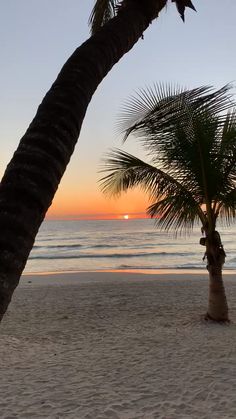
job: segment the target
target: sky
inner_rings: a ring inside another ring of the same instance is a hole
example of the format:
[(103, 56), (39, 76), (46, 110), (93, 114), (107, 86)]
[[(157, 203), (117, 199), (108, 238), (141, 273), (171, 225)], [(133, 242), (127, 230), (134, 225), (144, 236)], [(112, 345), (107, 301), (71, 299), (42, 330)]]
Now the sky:
[[(187, 8), (185, 25), (180, 19), (173, 3), (169, 2), (169, 7), (163, 10), (160, 16), (147, 30), (132, 50), (121, 59), (102, 82), (94, 96), (88, 109), (76, 148), (47, 216), (49, 218), (122, 218), (126, 213), (131, 217), (142, 217), (148, 204), (148, 198), (139, 190), (130, 191), (119, 198), (113, 199), (104, 196), (99, 188), (98, 180), (101, 176), (99, 169), (105, 153), (112, 147), (118, 147), (139, 157), (145, 158), (140, 146), (132, 136), (124, 146), (116, 129), (116, 122), (123, 103), (140, 89), (158, 82), (167, 83), (175, 83), (184, 87), (193, 88), (202, 85), (213, 85), (216, 89), (229, 82), (235, 84), (236, 74), (236, 57), (235, 50), (236, 28), (235, 22), (236, 0), (224, 0), (224, 8), (221, 0), (193, 0), (197, 13)], [(64, 63), (78, 46), (89, 37), (88, 18), (94, 4), (94, 0), (19, 0), (1, 1), (0, 18), (0, 42), (1, 46), (0, 65), (1, 70), (0, 85), (0, 133), (1, 145), (0, 174), (2, 175), (20, 140), (34, 116), (39, 105)]]

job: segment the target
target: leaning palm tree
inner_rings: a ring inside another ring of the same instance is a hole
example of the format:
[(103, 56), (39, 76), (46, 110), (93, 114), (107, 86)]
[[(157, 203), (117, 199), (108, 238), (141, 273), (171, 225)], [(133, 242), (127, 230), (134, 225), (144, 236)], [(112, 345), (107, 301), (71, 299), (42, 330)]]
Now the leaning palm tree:
[(236, 114), (226, 86), (216, 92), (207, 86), (191, 90), (174, 89), (155, 86), (154, 89), (143, 90), (129, 101), (121, 115), (121, 126), (125, 133), (124, 140), (131, 134), (135, 135), (150, 155), (151, 161), (147, 163), (123, 151), (116, 149), (110, 152), (105, 159), (103, 169), (107, 173), (101, 180), (101, 185), (104, 192), (113, 195), (118, 195), (122, 192), (139, 185), (147, 193), (151, 201), (151, 205), (147, 208), (147, 212), (151, 217), (155, 217), (157, 225), (166, 230), (173, 229), (177, 231), (192, 228), (196, 222), (200, 222), (204, 236), (199, 243), (205, 246), (205, 255), (209, 277), (209, 302), (206, 318), (218, 321), (228, 321), (228, 308), (222, 276), (222, 269), (225, 259), (225, 254), (219, 233), (216, 229), (216, 223), (219, 217), (228, 224), (235, 218), (236, 198)]
[[(101, 81), (122, 56), (129, 51), (166, 4), (168, 0), (122, 0), (118, 6), (117, 1), (97, 0), (96, 5), (91, 18), (93, 30), (93, 35), (75, 51), (62, 68), (57, 78), (39, 106), (37, 113), (22, 139), (12, 159), (8, 165), (0, 185), (0, 227), (1, 231), (0, 242), (0, 321), (5, 313), (34, 243), (35, 237), (49, 207), (71, 156), (78, 138), (86, 111), (92, 97)], [(174, 0), (182, 17), (186, 6), (194, 8), (190, 0)], [(104, 25), (101, 29), (97, 29), (100, 25)]]

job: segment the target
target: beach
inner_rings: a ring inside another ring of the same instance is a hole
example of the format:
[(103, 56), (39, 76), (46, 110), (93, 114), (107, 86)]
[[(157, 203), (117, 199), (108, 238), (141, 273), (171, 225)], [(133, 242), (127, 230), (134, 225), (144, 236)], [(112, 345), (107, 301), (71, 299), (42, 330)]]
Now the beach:
[(227, 325), (205, 322), (203, 318), (207, 308), (208, 289), (207, 274), (173, 273), (152, 275), (123, 272), (81, 272), (38, 275), (24, 275), (0, 327), (0, 372), (1, 376), (0, 407), (2, 419), (22, 418), (79, 419), (136, 419), (140, 418), (185, 419), (232, 419), (236, 417), (236, 284), (235, 275), (225, 275), (225, 283), (230, 312), (231, 323)]

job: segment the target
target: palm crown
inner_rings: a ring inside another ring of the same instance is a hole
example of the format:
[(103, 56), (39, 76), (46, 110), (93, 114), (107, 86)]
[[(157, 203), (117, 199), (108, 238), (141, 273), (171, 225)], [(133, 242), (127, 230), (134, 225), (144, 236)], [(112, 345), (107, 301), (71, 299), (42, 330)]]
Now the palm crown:
[(210, 87), (203, 87), (191, 90), (184, 90), (156, 85), (153, 89), (140, 91), (137, 97), (133, 97), (127, 104), (120, 118), (121, 128), (125, 133), (124, 140), (131, 134), (135, 135), (148, 152), (151, 158), (151, 162), (147, 163), (123, 151), (116, 149), (110, 152), (105, 159), (104, 169), (108, 174), (100, 180), (105, 193), (116, 195), (138, 185), (150, 196), (151, 204), (147, 211), (153, 217), (157, 217), (157, 224), (166, 229), (173, 228), (177, 229), (192, 227), (195, 221), (201, 220), (202, 225), (214, 230), (217, 217), (221, 216), (229, 223), (235, 216), (236, 194), (236, 114), (231, 101), (227, 85), (214, 93)]
[[(135, 3), (135, 0), (126, 0), (121, 1), (117, 0), (95, 0), (95, 4), (89, 19), (89, 25), (90, 23), (92, 33), (94, 33), (104, 24), (113, 17), (115, 16), (119, 7), (123, 7), (127, 3), (131, 2)], [(177, 9), (181, 17), (184, 21), (184, 16), (185, 8), (188, 7), (195, 10), (195, 8), (191, 0), (172, 0), (176, 5)], [(159, 10), (167, 5), (168, 0), (153, 0), (153, 2), (157, 4), (157, 9)], [(136, 0), (138, 2), (143, 0)]]

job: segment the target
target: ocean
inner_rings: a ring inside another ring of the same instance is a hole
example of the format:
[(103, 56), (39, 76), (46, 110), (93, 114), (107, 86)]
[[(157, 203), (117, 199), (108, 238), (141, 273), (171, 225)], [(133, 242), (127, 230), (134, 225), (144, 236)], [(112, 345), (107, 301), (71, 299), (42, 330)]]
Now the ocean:
[[(202, 260), (204, 253), (204, 247), (199, 245), (201, 234), (200, 227), (195, 227), (190, 235), (180, 235), (176, 237), (173, 232), (160, 231), (155, 225), (154, 219), (129, 219), (127, 220), (84, 220), (66, 221), (46, 220), (41, 226), (25, 269), (25, 273), (104, 270), (133, 270), (153, 272), (163, 269), (170, 270), (205, 269), (207, 263)], [(236, 244), (235, 240), (236, 224), (228, 228), (218, 227), (227, 256), (224, 270), (230, 270), (236, 269)]]

